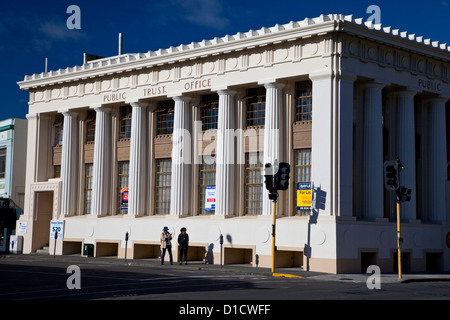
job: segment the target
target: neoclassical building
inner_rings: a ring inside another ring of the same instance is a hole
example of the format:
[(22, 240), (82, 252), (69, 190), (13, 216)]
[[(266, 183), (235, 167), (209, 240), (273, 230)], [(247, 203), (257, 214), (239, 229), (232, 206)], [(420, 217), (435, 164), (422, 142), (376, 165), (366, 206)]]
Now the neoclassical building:
[[(83, 253), (84, 244), (94, 244), (94, 256), (112, 255), (124, 259), (126, 245), (128, 259), (158, 258), (161, 229), (166, 225), (177, 236), (181, 227), (186, 227), (191, 241), (188, 259), (220, 263), (220, 234), (224, 239), (222, 260), (226, 264), (244, 263), (262, 267), (271, 266), (272, 205), (264, 186), (264, 163), (289, 162), (291, 166), (290, 189), (280, 192), (277, 206), (276, 263), (279, 268), (292, 266), (334, 273), (366, 271), (367, 265), (378, 264), (383, 272), (395, 271), (397, 259), (395, 193), (384, 190), (383, 163), (398, 156), (404, 165), (400, 177), (402, 185), (412, 189), (412, 200), (401, 205), (403, 271), (450, 270), (450, 186), (447, 173), (450, 84), (450, 47), (435, 41), (349, 16), (331, 14), (309, 19), (144, 53), (126, 54), (88, 62), (82, 65), (29, 76), (19, 83), (20, 88), (29, 92), (28, 133), (25, 210), (21, 218), (25, 254), (47, 245), (59, 255)], [(312, 208), (297, 207), (297, 190), (301, 182), (312, 183)], [(63, 222), (62, 237), (50, 239), (50, 224), (55, 220)]]

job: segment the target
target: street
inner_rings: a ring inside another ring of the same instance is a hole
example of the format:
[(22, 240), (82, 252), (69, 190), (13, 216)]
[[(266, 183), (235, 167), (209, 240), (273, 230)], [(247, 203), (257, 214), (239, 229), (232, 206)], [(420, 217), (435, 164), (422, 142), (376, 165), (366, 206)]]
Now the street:
[[(60, 256), (17, 255), (19, 256), (4, 256), (0, 261), (0, 300), (33, 300), (37, 299), (78, 300), (104, 299), (133, 300), (178, 300), (182, 301), (221, 300), (245, 301), (298, 300), (367, 300), (428, 299), (433, 300), (450, 299), (450, 276), (438, 278), (419, 278), (398, 283), (394, 274), (382, 281), (380, 289), (368, 289), (366, 281), (369, 275), (333, 275), (309, 273), (305, 272), (303, 278), (273, 277), (268, 271), (249, 267), (225, 266), (222, 270), (217, 266), (210, 266), (202, 264), (178, 265), (158, 265), (157, 261), (136, 262), (135, 260), (126, 262), (112, 258), (91, 258)], [(76, 266), (78, 273), (68, 270), (68, 266)]]

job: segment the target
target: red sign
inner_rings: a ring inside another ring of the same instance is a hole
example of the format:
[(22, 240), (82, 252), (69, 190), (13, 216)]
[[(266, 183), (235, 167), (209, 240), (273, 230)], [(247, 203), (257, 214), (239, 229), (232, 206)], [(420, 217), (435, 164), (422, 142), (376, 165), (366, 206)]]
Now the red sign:
[(127, 210), (128, 208), (128, 188), (122, 188), (121, 191), (121, 210)]

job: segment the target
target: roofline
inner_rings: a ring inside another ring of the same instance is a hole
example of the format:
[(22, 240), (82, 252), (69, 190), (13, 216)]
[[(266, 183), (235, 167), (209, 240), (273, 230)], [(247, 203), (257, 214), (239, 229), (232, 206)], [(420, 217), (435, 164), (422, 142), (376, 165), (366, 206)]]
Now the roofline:
[(363, 18), (355, 19), (352, 15), (330, 14), (311, 19), (307, 18), (297, 22), (292, 21), (287, 24), (280, 25), (278, 24), (270, 28), (262, 28), (258, 30), (250, 30), (245, 33), (239, 32), (232, 36), (228, 35), (210, 40), (204, 40), (186, 45), (142, 53), (127, 54), (91, 61), (80, 66), (35, 74), (28, 76), (22, 81), (18, 82), (19, 87), (23, 90), (75, 81), (107, 75), (137, 70), (203, 58), (265, 46), (270, 44), (296, 40), (308, 37), (326, 34), (332, 32), (341, 31), (391, 45), (446, 61), (450, 61), (450, 46), (405, 32), (400, 31), (391, 27), (384, 27), (380, 24), (374, 24), (370, 21), (365, 22)]

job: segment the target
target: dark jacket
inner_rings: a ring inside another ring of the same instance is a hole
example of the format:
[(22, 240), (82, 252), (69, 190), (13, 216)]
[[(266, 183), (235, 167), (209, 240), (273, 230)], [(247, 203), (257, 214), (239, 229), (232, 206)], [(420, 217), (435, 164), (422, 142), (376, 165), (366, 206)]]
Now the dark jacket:
[(181, 249), (187, 249), (189, 244), (189, 237), (187, 233), (183, 235), (181, 232), (178, 237), (178, 242), (180, 250)]

